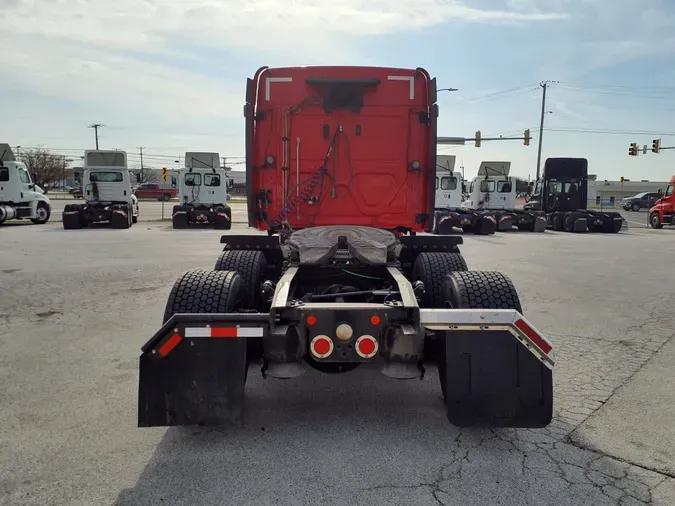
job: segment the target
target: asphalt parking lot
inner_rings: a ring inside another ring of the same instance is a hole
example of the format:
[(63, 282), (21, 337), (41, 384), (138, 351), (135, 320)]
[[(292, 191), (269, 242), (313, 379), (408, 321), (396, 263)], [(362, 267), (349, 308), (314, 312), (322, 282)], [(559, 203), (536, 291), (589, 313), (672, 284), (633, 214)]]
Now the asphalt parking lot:
[[(174, 280), (186, 269), (212, 267), (220, 251), (219, 230), (172, 230), (168, 222), (141, 222), (128, 231), (96, 228), (64, 232), (57, 219), (46, 226), (16, 225), (0, 228), (0, 504), (71, 505), (115, 504), (358, 505), (591, 505), (675, 504), (675, 330), (673, 308), (672, 232), (630, 227), (622, 234), (510, 233), (484, 237), (467, 236), (462, 251), (471, 270), (501, 270), (511, 277), (520, 293), (526, 316), (553, 341), (556, 356), (554, 422), (543, 430), (460, 430), (447, 423), (436, 373), (430, 370), (424, 380), (396, 381), (362, 368), (346, 375), (328, 376), (313, 372), (286, 382), (249, 374), (247, 419), (244, 427), (145, 429), (136, 428), (139, 348), (160, 325), (165, 302)], [(248, 230), (238, 225), (232, 234)]]

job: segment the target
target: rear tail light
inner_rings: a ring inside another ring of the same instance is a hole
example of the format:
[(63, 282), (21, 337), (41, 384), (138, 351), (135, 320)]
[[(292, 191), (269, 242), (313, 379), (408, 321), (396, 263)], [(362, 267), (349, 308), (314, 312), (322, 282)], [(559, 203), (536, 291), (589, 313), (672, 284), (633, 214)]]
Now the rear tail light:
[(344, 323), (337, 326), (336, 332), (336, 337), (341, 341), (348, 341), (352, 338), (353, 334), (353, 328), (348, 324)]
[(328, 336), (322, 335), (318, 335), (313, 338), (310, 344), (310, 348), (311, 352), (315, 357), (320, 358), (325, 358), (329, 356), (333, 352), (334, 348), (333, 342)]
[(378, 350), (378, 342), (373, 336), (369, 335), (363, 335), (358, 338), (356, 342), (355, 347), (357, 354), (363, 358), (371, 358), (377, 354)]

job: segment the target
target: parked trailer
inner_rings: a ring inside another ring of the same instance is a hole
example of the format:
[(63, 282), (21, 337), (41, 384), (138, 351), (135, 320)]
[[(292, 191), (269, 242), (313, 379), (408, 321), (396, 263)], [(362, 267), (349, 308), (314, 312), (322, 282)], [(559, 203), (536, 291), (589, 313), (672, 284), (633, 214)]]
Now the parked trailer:
[(522, 231), (541, 232), (546, 231), (546, 224), (545, 213), (535, 210), (516, 209), (516, 184), (510, 176), (510, 161), (484, 161), (480, 164), (477, 176), (471, 182), (469, 188), (469, 198), (464, 201), (462, 205), (465, 209), (471, 210), (493, 217), (497, 231), (510, 231), (515, 227)]
[(492, 216), (462, 207), (464, 182), (462, 173), (454, 170), (456, 158), (454, 155), (437, 155), (435, 191), (435, 205), (433, 229), (433, 234), (452, 234), (458, 229), (467, 233), (471, 232), (482, 235), (494, 234), (496, 222)]
[(173, 207), (172, 216), (173, 229), (186, 228), (191, 225), (209, 225), (219, 229), (231, 229), (231, 209), (227, 203), (228, 180), (225, 170), (220, 168), (220, 158), (219, 153), (202, 152), (185, 152), (185, 168), (180, 171), (178, 178), (179, 198), (180, 204)]
[(561, 231), (582, 233), (587, 231), (592, 232), (617, 233), (621, 230), (623, 222), (621, 214), (617, 212), (599, 211), (587, 209), (588, 161), (584, 158), (548, 158), (545, 163), (542, 178), (537, 182), (531, 200), (523, 206), (526, 211), (542, 210), (546, 213), (547, 227), (557, 231)]
[(29, 219), (35, 224), (41, 225), (47, 223), (51, 215), (51, 206), (49, 198), (41, 192), (33, 181), (26, 165), (16, 159), (9, 144), (0, 144), (0, 225), (11, 220)]
[(115, 150), (86, 150), (84, 157), (83, 190), (84, 204), (72, 204), (66, 205), (62, 214), (63, 229), (80, 229), (89, 225), (99, 223), (105, 223), (114, 228), (129, 228), (138, 221), (139, 213), (138, 199), (132, 192), (130, 174), (127, 164), (126, 152)]
[(459, 249), (462, 237), (416, 234), (432, 230), (436, 147), (436, 83), (425, 70), (364, 67), (262, 67), (247, 83), (245, 111), (246, 126), (248, 206), (250, 225), (275, 235), (222, 236), (223, 250), (213, 270), (190, 270), (176, 281), (169, 296), (162, 326), (141, 349), (138, 426), (217, 424), (243, 420), (245, 384), (250, 364), (259, 363), (263, 377), (282, 379), (300, 376), (309, 368), (343, 375), (365, 364), (377, 364), (384, 375), (399, 379), (422, 379), (426, 373), (425, 363), (436, 365), (449, 421), (459, 426), (544, 427), (552, 419), (552, 345), (523, 315), (520, 300), (512, 282), (503, 273), (469, 271)]

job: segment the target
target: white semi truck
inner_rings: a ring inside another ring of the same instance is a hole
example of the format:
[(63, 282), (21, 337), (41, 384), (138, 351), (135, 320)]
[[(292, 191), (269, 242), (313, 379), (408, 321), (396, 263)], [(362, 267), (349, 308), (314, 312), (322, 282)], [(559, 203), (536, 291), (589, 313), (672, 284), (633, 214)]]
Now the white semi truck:
[(515, 227), (524, 231), (542, 232), (546, 230), (546, 218), (545, 213), (539, 211), (516, 209), (516, 181), (509, 176), (511, 163), (507, 161), (484, 161), (480, 164), (477, 176), (470, 183), (468, 192), (469, 196), (462, 204), (462, 208), (490, 216), (495, 220), (496, 230), (505, 231), (511, 230)]
[(51, 215), (51, 209), (50, 200), (32, 180), (31, 176), (25, 165), (17, 160), (8, 144), (0, 144), (0, 225), (7, 221), (12, 220), (30, 219), (35, 224), (44, 224), (48, 222)]
[(128, 168), (126, 152), (115, 150), (86, 150), (84, 157), (84, 166), (82, 188), (84, 204), (67, 204), (62, 214), (63, 229), (79, 229), (95, 223), (107, 223), (114, 228), (129, 228), (138, 221), (139, 209), (137, 197), (133, 194), (131, 186), (131, 176)]
[(227, 189), (232, 186), (232, 181), (227, 178), (225, 170), (220, 168), (220, 158), (218, 152), (185, 152), (185, 166), (179, 173), (177, 185), (179, 192), (179, 205), (174, 206), (172, 213), (172, 222), (175, 229), (186, 228), (193, 224), (211, 225), (217, 229), (231, 229), (231, 209), (227, 203)]
[(463, 192), (464, 180), (461, 172), (454, 171), (456, 157), (452, 155), (437, 155), (436, 160), (435, 206), (433, 232), (437, 234), (448, 234), (453, 233), (455, 228), (461, 229), (466, 232), (472, 232), (483, 235), (493, 234), (495, 230), (495, 224), (492, 217), (463, 206)]

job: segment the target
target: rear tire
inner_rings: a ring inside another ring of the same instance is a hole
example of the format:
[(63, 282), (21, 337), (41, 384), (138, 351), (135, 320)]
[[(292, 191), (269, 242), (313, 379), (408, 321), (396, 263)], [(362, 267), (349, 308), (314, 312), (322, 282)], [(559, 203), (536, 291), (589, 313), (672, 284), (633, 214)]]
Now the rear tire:
[(211, 271), (200, 269), (186, 271), (174, 284), (167, 302), (163, 319), (163, 323), (167, 322), (172, 315), (178, 313), (226, 313), (235, 311), (244, 298), (244, 288), (241, 277), (238, 273), (231, 271)]
[[(175, 282), (168, 298), (163, 319), (163, 323), (167, 322), (173, 314), (182, 313), (235, 313), (245, 296), (244, 289), (241, 277), (238, 273), (231, 271), (211, 271), (200, 269), (187, 271)], [(262, 340), (247, 339), (247, 351), (251, 344)], [(247, 356), (244, 377), (246, 382), (249, 360)]]
[(555, 212), (553, 215), (552, 220), (552, 227), (554, 231), (563, 231), (564, 223), (564, 216), (563, 214), (559, 212)]
[(237, 271), (241, 277), (244, 290), (246, 295), (243, 299), (243, 307), (247, 309), (254, 309), (261, 312), (262, 300), (261, 289), (267, 267), (267, 263), (264, 255), (261, 251), (241, 250), (226, 250), (221, 253), (214, 267), (214, 271)]
[(631, 207), (631, 208), (633, 212), (637, 212), (640, 211), (641, 207), (639, 203), (633, 203)]
[[(411, 281), (421, 280), (425, 287), (425, 292), (419, 305), (424, 308), (445, 308), (445, 302), (443, 294), (443, 281), (450, 272), (469, 270), (466, 263), (460, 253), (438, 252), (425, 252), (419, 254), (414, 264), (411, 277)], [(443, 358), (445, 354), (444, 339), (444, 332), (430, 334), (424, 344), (424, 360), (436, 363), (440, 373), (444, 363)]]
[(126, 206), (122, 206), (118, 209), (128, 214), (125, 216), (122, 214), (112, 211), (111, 210), (112, 214), (110, 218), (110, 224), (112, 228), (121, 229), (126, 229), (130, 228), (131, 220), (129, 216), (129, 210)]

